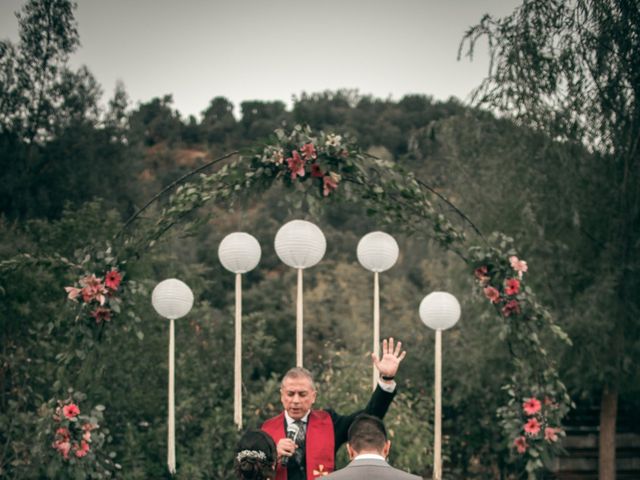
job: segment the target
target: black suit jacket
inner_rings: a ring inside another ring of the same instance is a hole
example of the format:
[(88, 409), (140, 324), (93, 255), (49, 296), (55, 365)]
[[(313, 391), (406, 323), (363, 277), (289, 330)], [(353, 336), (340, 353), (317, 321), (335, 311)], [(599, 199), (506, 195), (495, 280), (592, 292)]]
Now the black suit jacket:
[(383, 419), (396, 393), (397, 389), (390, 393), (385, 391), (378, 385), (374, 391), (368, 403), (365, 408), (347, 415), (341, 415), (330, 409), (323, 409), (331, 416), (334, 427), (335, 446), (336, 453), (340, 446), (347, 442), (348, 436), (348, 430), (351, 425), (357, 416), (364, 413)]

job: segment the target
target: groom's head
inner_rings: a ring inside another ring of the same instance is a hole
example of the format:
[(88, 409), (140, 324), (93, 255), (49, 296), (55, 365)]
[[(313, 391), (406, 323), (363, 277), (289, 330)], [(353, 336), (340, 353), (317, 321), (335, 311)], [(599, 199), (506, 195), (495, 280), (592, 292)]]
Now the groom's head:
[(390, 442), (387, 438), (386, 429), (382, 421), (377, 417), (365, 414), (360, 414), (353, 422), (348, 431), (348, 438), (347, 449), (352, 460), (358, 455), (368, 453), (377, 454), (387, 458), (390, 448)]
[(283, 378), (281, 384), (281, 401), (284, 408), (290, 417), (296, 420), (302, 419), (311, 408), (316, 399), (316, 390), (312, 375), (309, 371), (301, 367), (296, 367), (288, 371)]

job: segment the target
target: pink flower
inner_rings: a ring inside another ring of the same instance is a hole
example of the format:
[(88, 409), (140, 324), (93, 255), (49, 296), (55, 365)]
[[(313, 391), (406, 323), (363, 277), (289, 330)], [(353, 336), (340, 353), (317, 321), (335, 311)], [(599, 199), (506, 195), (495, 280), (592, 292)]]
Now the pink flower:
[(534, 415), (540, 411), (541, 407), (541, 403), (537, 398), (533, 397), (532, 397), (523, 402), (523, 408), (524, 412), (528, 415)]
[(75, 287), (65, 287), (65, 290), (68, 294), (68, 298), (75, 301), (82, 291), (83, 290)]
[(485, 265), (475, 269), (474, 272), (475, 277), (483, 284), (484, 284), (489, 281), (490, 277), (488, 275), (488, 267)]
[(88, 442), (90, 441), (91, 437), (91, 431), (96, 427), (92, 424), (90, 423), (86, 423), (82, 425), (83, 435), (83, 439)]
[(311, 165), (311, 173), (312, 177), (314, 177), (318, 178), (323, 177), (324, 174), (321, 169), (319, 165), (315, 163), (314, 163), (312, 164)]
[(59, 442), (68, 441), (70, 438), (70, 433), (68, 429), (63, 427), (61, 427), (56, 430), (55, 437), (56, 435), (56, 441)]
[(300, 149), (302, 153), (302, 157), (307, 161), (317, 158), (317, 156), (315, 148), (313, 144), (311, 143), (307, 143)]
[(519, 292), (520, 288), (520, 282), (518, 279), (514, 278), (510, 278), (505, 281), (505, 293), (508, 295), (515, 295)]
[(332, 191), (336, 189), (338, 184), (332, 173), (330, 173), (330, 174), (323, 177), (323, 196), (328, 196), (331, 192)]
[(75, 452), (75, 456), (79, 458), (83, 457), (88, 453), (90, 449), (89, 445), (85, 440), (81, 441), (81, 445), (79, 449), (76, 446)]
[(107, 273), (105, 277), (105, 283), (106, 287), (112, 290), (117, 290), (121, 282), (122, 277), (120, 273), (115, 269), (113, 269)]
[(292, 153), (292, 157), (287, 159), (288, 168), (290, 169), (291, 173), (291, 179), (295, 181), (296, 175), (301, 177), (305, 176), (305, 172), (304, 168), (305, 162), (300, 156), (298, 152), (294, 150)]
[(103, 307), (99, 307), (90, 313), (90, 314), (96, 321), (97, 324), (101, 324), (104, 321), (109, 321), (111, 318), (112, 313), (110, 309), (108, 308)]
[(519, 304), (517, 300), (509, 300), (502, 309), (502, 312), (505, 317), (507, 317), (513, 314), (517, 314), (516, 315), (520, 313), (520, 308)]
[(528, 447), (526, 439), (524, 436), (520, 436), (515, 439), (513, 443), (514, 445), (517, 449), (518, 453), (522, 454), (525, 453)]
[(79, 415), (80, 411), (77, 405), (73, 403), (64, 406), (62, 410), (64, 415), (67, 419), (72, 419)]
[(69, 441), (65, 441), (61, 442), (55, 442), (53, 446), (63, 457), (64, 459), (68, 459), (69, 453), (71, 449), (71, 445)]
[(546, 427), (544, 430), (544, 437), (546, 441), (552, 442), (556, 442), (558, 439), (557, 432), (560, 430), (552, 427)]
[(105, 295), (108, 293), (104, 285), (102, 284), (101, 279), (92, 274), (87, 276), (80, 280), (80, 283), (83, 287), (81, 291), (83, 297), (83, 301), (87, 303), (95, 299), (102, 305), (104, 304), (106, 299)]
[(523, 273), (528, 271), (527, 261), (519, 260), (517, 256), (510, 256), (509, 259), (511, 266), (514, 270), (518, 272), (518, 275), (520, 279), (522, 279)]
[(487, 298), (493, 303), (498, 303), (500, 299), (500, 295), (499, 291), (495, 288), (491, 286), (488, 286), (484, 288), (484, 293)]
[(541, 428), (540, 422), (536, 419), (537, 418), (531, 417), (524, 426), (525, 433), (530, 436), (535, 436), (540, 432)]

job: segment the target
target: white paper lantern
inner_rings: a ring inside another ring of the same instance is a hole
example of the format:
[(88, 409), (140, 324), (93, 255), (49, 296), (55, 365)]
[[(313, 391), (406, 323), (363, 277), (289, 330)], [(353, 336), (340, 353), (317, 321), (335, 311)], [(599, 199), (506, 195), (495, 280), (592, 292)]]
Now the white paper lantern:
[(399, 248), (395, 239), (390, 235), (381, 231), (376, 231), (369, 233), (362, 237), (357, 246), (357, 257), (360, 263), (364, 268), (373, 272), (383, 272), (389, 269), (396, 263), (399, 253)]
[(152, 293), (152, 304), (155, 310), (163, 317), (169, 319), (177, 319), (186, 315), (192, 309), (194, 298), (191, 289), (183, 282), (177, 279), (171, 278), (163, 281), (157, 284)]
[(326, 250), (326, 239), (319, 227), (312, 223), (304, 220), (293, 220), (282, 226), (278, 231), (275, 238), (275, 249), (278, 256), (282, 262), (291, 267), (301, 269), (312, 267), (318, 263), (323, 257)]
[(261, 255), (261, 248), (259, 243), (256, 238), (247, 233), (241, 232), (236, 232), (228, 235), (221, 241), (218, 250), (219, 259), (224, 268), (234, 273), (245, 273), (254, 269), (260, 261)]
[(451, 328), (456, 324), (460, 317), (461, 312), (460, 305), (456, 297), (446, 292), (441, 292), (435, 291), (424, 297), (419, 306), (419, 314), (422, 321), (425, 325), (435, 330), (445, 330)]

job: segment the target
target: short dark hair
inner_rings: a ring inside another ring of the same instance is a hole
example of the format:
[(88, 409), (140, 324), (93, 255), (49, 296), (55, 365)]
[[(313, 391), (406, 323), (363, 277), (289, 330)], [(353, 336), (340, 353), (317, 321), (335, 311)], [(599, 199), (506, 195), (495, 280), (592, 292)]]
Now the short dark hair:
[(348, 444), (357, 452), (373, 449), (379, 451), (383, 449), (387, 439), (386, 429), (382, 420), (374, 416), (366, 414), (360, 414), (352, 423), (348, 431)]

